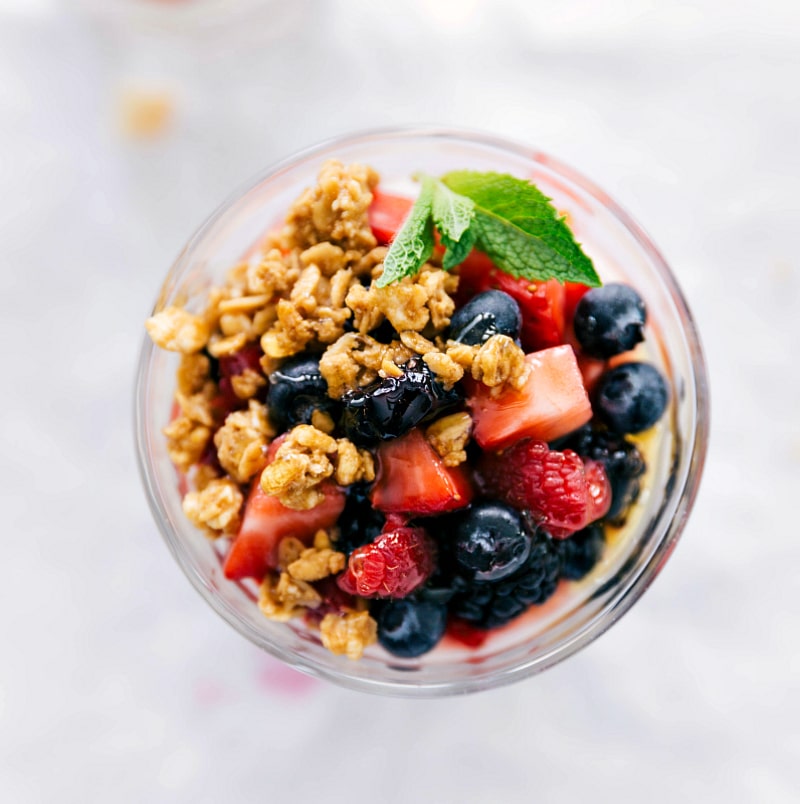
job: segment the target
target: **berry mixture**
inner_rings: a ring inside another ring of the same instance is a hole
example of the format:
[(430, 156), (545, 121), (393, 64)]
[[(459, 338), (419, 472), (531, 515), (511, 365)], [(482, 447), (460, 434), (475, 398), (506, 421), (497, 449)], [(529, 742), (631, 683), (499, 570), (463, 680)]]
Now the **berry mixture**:
[[(203, 311), (167, 306), (146, 322), (156, 345), (180, 353), (173, 416), (164, 431), (170, 456), (180, 474), (185, 515), (223, 548), (225, 576), (233, 582), (254, 579), (260, 586), (258, 606), (266, 617), (283, 622), (300, 616), (330, 650), (358, 659), (373, 642), (398, 659), (416, 658), (436, 648), (448, 633), (465, 645), (479, 646), (489, 633), (549, 600), (559, 586), (584, 579), (603, 559), (610, 529), (623, 523), (637, 500), (647, 467), (632, 435), (647, 431), (662, 417), (669, 402), (667, 382), (655, 366), (639, 359), (648, 324), (646, 307), (635, 289), (617, 282), (598, 286), (592, 268), (584, 284), (568, 271), (533, 279), (492, 247), (503, 238), (484, 242), (467, 227), (493, 203), (511, 217), (516, 204), (531, 202), (531, 216), (548, 211), (547, 200), (527, 183), (517, 198), (496, 199), (523, 183), (510, 177), (461, 173), (424, 181), (418, 202), (383, 191), (370, 167), (329, 162), (289, 210), (283, 228), (267, 234), (257, 250), (231, 269), (223, 286), (211, 289)], [(577, 267), (591, 263), (561, 228), (554, 237)], [(436, 218), (442, 197), (450, 203), (451, 218)], [(556, 217), (542, 231), (567, 226)]]

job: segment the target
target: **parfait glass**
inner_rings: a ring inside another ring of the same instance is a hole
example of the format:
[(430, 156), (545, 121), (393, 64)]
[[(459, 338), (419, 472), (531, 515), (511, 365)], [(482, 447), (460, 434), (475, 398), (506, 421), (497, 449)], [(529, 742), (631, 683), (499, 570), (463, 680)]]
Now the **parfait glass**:
[(667, 379), (671, 396), (666, 414), (641, 445), (648, 465), (641, 495), (623, 527), (611, 534), (602, 561), (580, 582), (562, 582), (553, 598), (493, 633), (481, 646), (472, 649), (448, 637), (433, 651), (416, 659), (400, 659), (373, 645), (359, 662), (331, 654), (321, 644), (318, 633), (298, 619), (285, 624), (269, 621), (256, 607), (256, 583), (226, 581), (220, 568), (227, 543), (208, 539), (183, 516), (178, 476), (168, 457), (162, 431), (170, 416), (177, 356), (156, 348), (145, 337), (140, 355), (135, 392), (135, 428), (139, 464), (147, 497), (159, 530), (185, 576), (214, 611), (251, 642), (301, 671), (362, 691), (406, 696), (435, 697), (487, 689), (534, 675), (568, 657), (600, 636), (640, 598), (669, 558), (683, 530), (698, 489), (708, 440), (709, 408), (705, 363), (695, 323), (669, 266), (642, 228), (606, 193), (572, 169), (535, 148), (490, 135), (446, 129), (422, 128), (357, 133), (330, 140), (275, 164), (225, 201), (193, 235), (168, 271), (156, 299), (155, 310), (176, 303), (196, 312), (203, 308), (206, 291), (279, 219), (302, 189), (312, 184), (322, 163), (330, 158), (368, 163), (380, 172), (383, 187), (401, 191), (418, 170), (438, 176), (454, 168), (503, 172), (531, 179), (567, 214), (576, 236), (593, 260), (603, 280), (625, 280), (638, 290), (648, 307), (647, 359), (656, 364)]

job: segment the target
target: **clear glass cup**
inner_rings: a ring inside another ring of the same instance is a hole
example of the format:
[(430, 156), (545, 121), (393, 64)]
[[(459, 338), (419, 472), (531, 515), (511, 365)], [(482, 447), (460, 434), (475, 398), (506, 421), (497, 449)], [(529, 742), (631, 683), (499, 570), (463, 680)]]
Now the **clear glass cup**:
[(257, 585), (227, 581), (221, 571), (225, 544), (208, 540), (182, 515), (178, 476), (168, 457), (161, 431), (170, 417), (177, 357), (143, 341), (135, 395), (135, 424), (140, 470), (153, 514), (169, 549), (194, 587), (224, 620), (261, 648), (298, 669), (354, 689), (385, 694), (424, 697), (458, 694), (499, 686), (537, 673), (568, 657), (598, 637), (626, 612), (651, 584), (676, 545), (696, 496), (706, 451), (709, 421), (707, 377), (702, 349), (692, 317), (668, 265), (643, 230), (609, 196), (578, 173), (538, 150), (493, 136), (452, 130), (416, 129), (357, 133), (326, 142), (278, 163), (225, 202), (193, 236), (168, 272), (154, 309), (175, 303), (202, 310), (206, 292), (283, 214), (300, 191), (313, 183), (321, 164), (328, 158), (369, 163), (380, 172), (384, 187), (402, 189), (417, 170), (439, 175), (451, 169), (498, 171), (532, 179), (570, 219), (570, 224), (604, 280), (623, 279), (637, 288), (648, 306), (647, 358), (660, 367), (668, 381), (672, 397), (665, 416), (641, 444), (649, 466), (643, 490), (623, 529), (612, 533), (603, 559), (588, 577), (579, 582), (562, 582), (553, 598), (491, 635), (480, 648), (467, 648), (448, 637), (433, 651), (417, 659), (399, 660), (375, 645), (358, 662), (329, 653), (300, 619), (286, 624), (266, 620), (255, 604)]

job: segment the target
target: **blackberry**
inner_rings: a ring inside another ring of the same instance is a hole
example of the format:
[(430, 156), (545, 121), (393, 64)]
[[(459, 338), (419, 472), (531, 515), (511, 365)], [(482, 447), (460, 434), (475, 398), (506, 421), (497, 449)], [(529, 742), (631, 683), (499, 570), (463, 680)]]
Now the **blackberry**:
[(458, 590), (449, 604), (450, 613), (468, 622), (483, 628), (491, 628), (504, 625), (523, 613), (532, 605), (544, 603), (554, 592), (558, 583), (561, 566), (560, 552), (548, 535), (539, 531), (533, 538), (529, 555), (524, 564), (513, 575), (496, 582), (466, 581), (462, 578), (455, 578), (454, 585)]
[(348, 494), (344, 508), (338, 520), (339, 535), (335, 543), (336, 550), (344, 553), (349, 557), (350, 553), (357, 548), (372, 542), (381, 532), (385, 523), (385, 516), (371, 505), (368, 497), (370, 488), (369, 484), (361, 482), (353, 484), (348, 487)]
[(644, 339), (643, 330), (646, 320), (646, 308), (639, 294), (630, 286), (619, 283), (609, 283), (603, 286), (591, 289), (580, 300), (575, 310), (573, 323), (575, 335), (584, 353), (594, 357), (605, 359), (632, 349), (638, 343)]
[(570, 580), (579, 580), (587, 575), (595, 566), (601, 557), (605, 544), (604, 530), (601, 525), (594, 524), (568, 538), (555, 542), (562, 558), (561, 577)]
[(455, 312), (451, 319), (450, 328), (450, 339), (469, 345), (480, 345), (496, 334), (504, 334), (516, 340), (519, 336), (522, 321), (519, 305), (511, 296), (500, 290), (489, 290), (475, 296)]
[(402, 368), (402, 376), (381, 379), (366, 387), (347, 392), (341, 399), (344, 407), (341, 423), (347, 437), (358, 445), (367, 445), (401, 436), (420, 423), (462, 402), (462, 397), (456, 389), (446, 390), (421, 358), (412, 358)]

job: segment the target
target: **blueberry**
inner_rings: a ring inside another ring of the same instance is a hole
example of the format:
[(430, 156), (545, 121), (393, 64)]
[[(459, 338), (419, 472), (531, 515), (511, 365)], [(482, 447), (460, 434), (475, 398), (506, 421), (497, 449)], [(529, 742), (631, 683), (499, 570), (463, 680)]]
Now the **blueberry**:
[(489, 290), (475, 296), (455, 312), (451, 319), (450, 330), (450, 338), (465, 344), (474, 345), (483, 343), (496, 334), (503, 334), (515, 339), (519, 337), (521, 322), (521, 315), (518, 303), (510, 295), (498, 290)]
[(604, 373), (598, 383), (595, 393), (594, 413), (613, 430), (622, 433), (636, 433), (646, 430), (658, 421), (664, 412), (668, 401), (668, 391), (666, 382), (660, 372), (653, 365), (646, 363), (632, 362), (623, 364)]
[(327, 391), (327, 383), (320, 373), (318, 356), (303, 354), (288, 360), (269, 376), (270, 384), (268, 399), (270, 419), (280, 432), (300, 423), (310, 423), (313, 410), (320, 410), (336, 415), (336, 402), (329, 397)]
[(365, 445), (401, 436), (421, 422), (434, 416), (446, 409), (459, 404), (463, 400), (456, 389), (447, 390), (435, 378), (431, 371), (421, 358), (412, 358), (403, 367), (401, 377), (387, 377), (363, 388), (347, 392), (342, 398), (344, 410), (341, 422), (347, 436), (354, 443)]
[(602, 527), (598, 525), (591, 525), (585, 529), (571, 536), (556, 543), (562, 558), (561, 577), (571, 580), (578, 580), (586, 576), (595, 566), (601, 557), (605, 544), (604, 532)]
[(580, 300), (575, 311), (573, 324), (575, 335), (583, 351), (588, 355), (599, 358), (608, 358), (632, 349), (637, 343), (643, 340), (643, 329), (646, 319), (646, 308), (639, 294), (629, 286), (618, 283), (610, 283), (601, 287), (590, 289)]
[(398, 657), (411, 658), (419, 656), (429, 651), (438, 644), (445, 632), (447, 611), (446, 605), (426, 600), (401, 599), (389, 601), (380, 607), (377, 622), (377, 633), (380, 644), (389, 652)]
[(520, 515), (515, 509), (497, 501), (483, 501), (472, 506), (460, 520), (455, 528), (454, 555), (456, 564), (475, 581), (496, 581), (512, 574), (527, 560), (531, 544), (531, 540)]

